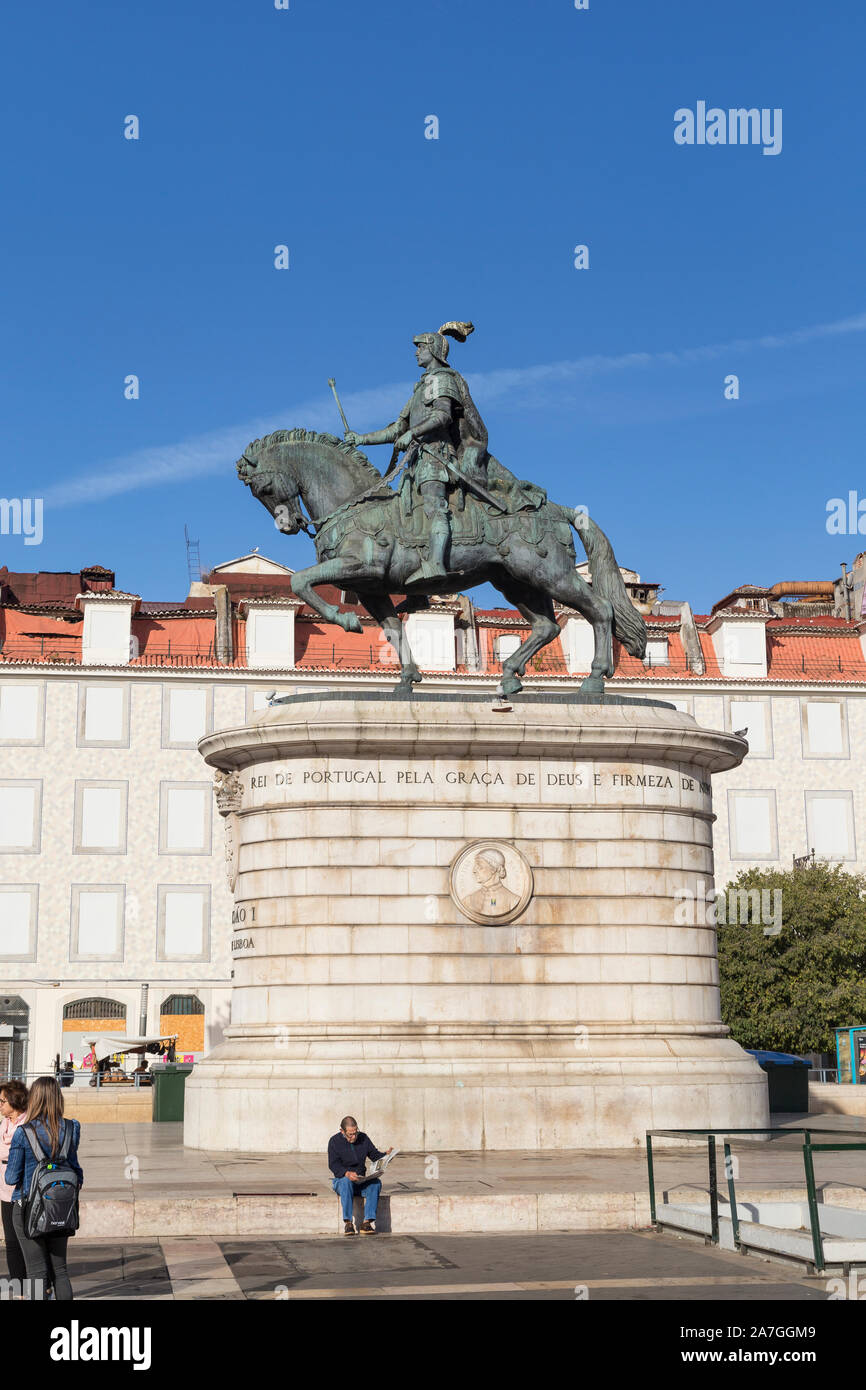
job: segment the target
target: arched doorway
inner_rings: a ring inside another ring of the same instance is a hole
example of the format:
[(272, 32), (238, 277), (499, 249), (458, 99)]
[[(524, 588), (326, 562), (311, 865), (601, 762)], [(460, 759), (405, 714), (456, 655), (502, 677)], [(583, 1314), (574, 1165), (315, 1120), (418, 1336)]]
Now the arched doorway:
[(76, 1068), (81, 1068), (83, 1061), (90, 1053), (89, 1041), (96, 1033), (112, 1033), (123, 1035), (126, 1031), (126, 1006), (118, 1001), (101, 997), (91, 997), (73, 1001), (64, 1006), (63, 1012), (61, 1058), (65, 1062), (71, 1055)]
[(8, 995), (0, 995), (0, 1076), (7, 1078), (24, 1075), (26, 1070), (29, 1033), (29, 1007), (20, 996)]
[(160, 1032), (164, 1034), (177, 1034), (176, 1051), (177, 1061), (190, 1057), (197, 1061), (205, 1052), (205, 1006), (198, 996), (191, 994), (172, 994), (163, 1001), (160, 1010)]

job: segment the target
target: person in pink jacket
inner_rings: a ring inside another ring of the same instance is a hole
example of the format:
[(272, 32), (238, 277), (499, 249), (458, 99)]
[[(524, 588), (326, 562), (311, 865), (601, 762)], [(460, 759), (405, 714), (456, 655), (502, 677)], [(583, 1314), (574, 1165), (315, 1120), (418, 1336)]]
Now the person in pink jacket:
[(26, 1276), (25, 1259), (12, 1221), (12, 1187), (5, 1183), (5, 1172), (13, 1136), (17, 1127), (24, 1119), (27, 1107), (28, 1093), (26, 1086), (18, 1080), (10, 1080), (0, 1084), (0, 1210), (2, 1214), (2, 1227), (9, 1278), (22, 1284)]

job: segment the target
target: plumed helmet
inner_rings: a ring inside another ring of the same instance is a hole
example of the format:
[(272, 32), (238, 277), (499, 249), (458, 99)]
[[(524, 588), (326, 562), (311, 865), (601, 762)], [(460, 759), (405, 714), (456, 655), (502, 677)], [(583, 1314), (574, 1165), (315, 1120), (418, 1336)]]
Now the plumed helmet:
[(449, 347), (448, 338), (452, 337), (461, 342), (465, 342), (466, 338), (474, 331), (474, 326), (471, 322), (449, 321), (439, 327), (439, 331), (416, 335), (412, 340), (415, 345), (426, 343), (435, 359), (443, 363), (447, 361)]

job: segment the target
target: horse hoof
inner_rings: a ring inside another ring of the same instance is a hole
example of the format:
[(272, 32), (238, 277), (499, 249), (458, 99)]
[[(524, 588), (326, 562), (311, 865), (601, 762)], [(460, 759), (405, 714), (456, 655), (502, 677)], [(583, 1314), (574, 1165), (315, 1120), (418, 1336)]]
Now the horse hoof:
[(496, 693), (501, 696), (506, 697), (518, 693), (522, 690), (522, 683), (516, 675), (504, 675), (501, 680)]
[(363, 632), (363, 628), (360, 619), (356, 614), (350, 613), (344, 613), (339, 615), (337, 620), (346, 631), (359, 634)]
[(412, 688), (414, 684), (420, 684), (422, 680), (422, 676), (417, 667), (413, 667), (407, 669), (403, 674), (394, 691), (401, 691), (410, 695), (412, 694)]
[(604, 695), (605, 691), (604, 679), (599, 675), (594, 676), (590, 675), (584, 680), (579, 688), (580, 693)]

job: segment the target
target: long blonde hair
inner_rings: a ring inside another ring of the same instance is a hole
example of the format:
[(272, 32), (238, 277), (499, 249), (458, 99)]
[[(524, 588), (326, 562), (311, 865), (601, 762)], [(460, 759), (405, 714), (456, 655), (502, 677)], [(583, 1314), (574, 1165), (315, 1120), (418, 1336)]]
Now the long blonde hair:
[(63, 1118), (64, 1106), (62, 1091), (56, 1080), (50, 1076), (44, 1076), (36, 1079), (30, 1088), (26, 1113), (24, 1123), (31, 1123), (40, 1119), (51, 1135), (52, 1159), (56, 1154), (60, 1140), (60, 1126)]

